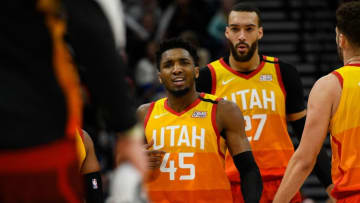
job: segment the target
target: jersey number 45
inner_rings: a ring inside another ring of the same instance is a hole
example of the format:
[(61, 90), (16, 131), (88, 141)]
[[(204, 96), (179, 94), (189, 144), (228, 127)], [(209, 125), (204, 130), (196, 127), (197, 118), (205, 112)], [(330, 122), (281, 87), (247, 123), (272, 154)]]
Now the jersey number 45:
[[(179, 180), (191, 180), (195, 179), (195, 166), (192, 164), (185, 164), (184, 162), (184, 158), (189, 157), (193, 157), (194, 155), (194, 153), (179, 153), (178, 156), (178, 167), (177, 169), (175, 166), (175, 161), (173, 160), (169, 160), (170, 154), (171, 153), (166, 153), (161, 164), (160, 169), (161, 172), (165, 172), (169, 173), (169, 179), (171, 180), (175, 180), (175, 174), (178, 168), (179, 168), (184, 169), (189, 169), (189, 174), (187, 175), (181, 175), (179, 178)], [(166, 167), (168, 162), (169, 162), (169, 167)]]

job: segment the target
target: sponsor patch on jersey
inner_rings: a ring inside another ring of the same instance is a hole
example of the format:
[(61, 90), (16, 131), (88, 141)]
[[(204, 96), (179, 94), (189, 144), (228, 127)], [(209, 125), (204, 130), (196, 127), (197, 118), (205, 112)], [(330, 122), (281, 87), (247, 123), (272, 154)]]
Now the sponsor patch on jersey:
[(194, 111), (191, 117), (194, 118), (205, 118), (207, 116), (207, 112), (205, 111)]
[(264, 74), (260, 76), (260, 81), (272, 81), (273, 79), (272, 75), (270, 74)]

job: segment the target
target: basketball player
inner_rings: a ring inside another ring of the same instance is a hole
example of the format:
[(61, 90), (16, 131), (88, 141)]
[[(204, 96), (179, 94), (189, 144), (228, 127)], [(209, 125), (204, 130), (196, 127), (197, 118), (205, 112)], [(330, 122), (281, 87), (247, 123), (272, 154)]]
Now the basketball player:
[(311, 91), (308, 102), (308, 112), (304, 132), (299, 147), (291, 158), (280, 187), (273, 202), (280, 203), (288, 202), (300, 187), (313, 168), (315, 163), (316, 157), (320, 149), (329, 130), (331, 134), (332, 160), (332, 179), (335, 185), (331, 193), (340, 203), (347, 202), (360, 202), (360, 151), (359, 147), (360, 139), (360, 110), (359, 106), (360, 94), (360, 2), (350, 2), (342, 4), (337, 10), (336, 15), (337, 22), (336, 31), (336, 40), (338, 48), (339, 56), (343, 60), (344, 66), (321, 78), (317, 81)]
[(225, 149), (228, 148), (237, 169), (241, 172), (243, 180), (242, 184), (245, 202), (258, 202), (262, 191), (261, 177), (251, 152), (250, 146), (244, 132), (244, 122), (241, 112), (235, 104), (229, 101), (222, 100), (212, 95), (195, 92), (195, 80), (198, 76), (198, 57), (194, 48), (187, 43), (178, 39), (173, 39), (162, 43), (157, 54), (157, 65), (159, 72), (159, 80), (165, 87), (167, 97), (139, 107), (138, 112), (139, 118), (144, 121), (146, 139), (152, 150), (166, 151), (161, 160), (160, 167), (151, 171), (147, 185), (151, 202), (233, 202), (229, 183), (224, 170)]
[[(201, 92), (207, 92), (231, 101), (235, 102), (244, 114), (246, 133), (251, 145), (255, 159), (260, 169), (264, 186), (261, 202), (271, 202), (273, 199), (284, 173), (289, 160), (294, 151), (293, 145), (289, 136), (287, 128), (287, 121), (291, 122), (296, 135), (301, 135), (305, 120), (305, 113), (303, 90), (298, 73), (294, 67), (281, 61), (277, 58), (258, 54), (258, 42), (263, 36), (263, 29), (259, 10), (251, 5), (240, 3), (233, 6), (229, 15), (225, 35), (229, 43), (230, 55), (224, 57), (211, 63), (206, 67), (201, 69), (199, 78), (197, 82), (197, 90)], [(232, 161), (230, 156), (226, 156), (226, 172), (231, 182), (234, 202), (241, 202), (241, 188), (239, 183), (242, 181)], [(331, 184), (330, 169), (330, 160), (324, 150), (316, 171), (323, 184), (327, 187)], [(300, 202), (301, 198), (299, 192), (291, 202)]]

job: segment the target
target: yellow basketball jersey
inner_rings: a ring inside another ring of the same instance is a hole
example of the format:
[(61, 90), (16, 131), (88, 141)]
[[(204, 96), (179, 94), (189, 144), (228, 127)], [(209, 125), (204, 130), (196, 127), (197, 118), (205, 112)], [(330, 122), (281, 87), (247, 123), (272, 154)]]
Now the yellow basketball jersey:
[(80, 168), (81, 168), (84, 161), (86, 157), (86, 151), (83, 139), (83, 134), (81, 129), (77, 129), (76, 132), (76, 136), (75, 136), (77, 152), (78, 156), (79, 164)]
[(153, 149), (166, 151), (160, 169), (152, 171), (149, 179), (147, 183), (147, 188), (152, 202), (232, 202), (230, 184), (226, 176), (224, 169), (224, 154), (226, 150), (225, 140), (221, 137), (216, 125), (216, 113), (217, 103), (215, 95), (201, 94), (199, 98), (185, 110), (179, 113), (176, 112), (167, 105), (167, 98), (161, 99), (151, 104), (144, 123), (147, 142), (154, 140)]
[(338, 198), (342, 196), (360, 192), (360, 127), (360, 64), (355, 65), (347, 65), (333, 72), (338, 78), (342, 86), (342, 91), (340, 101), (337, 109), (330, 122), (331, 141), (332, 151), (332, 179), (335, 186), (332, 192), (334, 196)]
[[(287, 130), (285, 106), (285, 101), (286, 93), (282, 81), (277, 57), (263, 56), (263, 60), (257, 69), (248, 75), (237, 72), (227, 65), (222, 58), (208, 65), (212, 75), (212, 93), (227, 100), (235, 102), (243, 112), (244, 118), (246, 124), (245, 128), (246, 134), (250, 142), (255, 159), (259, 167), (263, 179), (270, 179), (283, 176), (283, 174), (290, 158), (294, 151), (292, 143)], [(228, 176), (231, 181), (236, 182), (240, 181), (240, 177), (236, 168), (230, 156), (226, 156), (226, 171)]]

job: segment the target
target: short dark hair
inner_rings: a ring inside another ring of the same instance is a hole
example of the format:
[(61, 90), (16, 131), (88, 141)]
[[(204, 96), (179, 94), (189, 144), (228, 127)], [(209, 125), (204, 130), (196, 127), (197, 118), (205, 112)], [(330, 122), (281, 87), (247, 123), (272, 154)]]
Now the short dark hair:
[(340, 33), (344, 34), (348, 39), (350, 43), (358, 47), (360, 47), (360, 2), (358, 1), (351, 1), (353, 2), (348, 2), (341, 4), (339, 8), (337, 9), (336, 14), (337, 27)]
[[(262, 27), (262, 23), (260, 11), (257, 7), (250, 3), (238, 3), (236, 4), (232, 7), (230, 12), (234, 11), (237, 12), (255, 12), (257, 14), (258, 18), (258, 23), (259, 27)], [(230, 14), (231, 13), (227, 14), (230, 15)]]
[(194, 62), (194, 65), (198, 67), (199, 57), (195, 48), (188, 42), (180, 38), (172, 38), (167, 40), (166, 40), (159, 44), (161, 45), (156, 53), (156, 58), (157, 64), (156, 66), (159, 71), (160, 71), (160, 63), (162, 54), (166, 51), (170, 49), (182, 48), (183, 49), (187, 50), (192, 57)]

